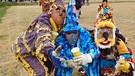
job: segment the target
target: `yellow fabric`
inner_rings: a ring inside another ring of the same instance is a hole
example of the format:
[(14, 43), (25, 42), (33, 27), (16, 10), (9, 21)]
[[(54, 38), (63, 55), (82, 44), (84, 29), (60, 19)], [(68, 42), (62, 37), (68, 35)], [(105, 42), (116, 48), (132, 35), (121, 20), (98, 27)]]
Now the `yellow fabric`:
[(30, 76), (34, 76), (32, 75), (36, 74), (32, 68), (30, 66), (24, 59), (24, 57), (20, 56), (16, 56), (17, 59), (19, 64), (21, 65), (28, 71), (29, 75)]
[[(18, 54), (20, 51), (20, 47), (17, 45), (15, 45), (16, 51)], [(18, 37), (15, 43), (17, 44), (18, 42)]]
[(129, 52), (124, 42), (120, 39), (121, 40), (117, 42), (119, 42), (119, 45), (116, 45), (117, 49), (119, 54), (122, 54), (129, 53)]
[(96, 27), (97, 29), (107, 27), (109, 27), (113, 29), (115, 28), (114, 24), (110, 21), (103, 21), (99, 23)]
[[(59, 33), (57, 32), (59, 28), (57, 28), (57, 26), (53, 20), (54, 19), (50, 18), (50, 22), (52, 26), (54, 32)], [(52, 40), (55, 40), (57, 36), (58, 35), (56, 35), (52, 33)]]
[(54, 2), (56, 0), (50, 0), (50, 2)]
[(52, 18), (50, 18), (50, 22), (52, 26), (53, 30), (53, 31), (57, 32), (58, 30), (58, 29), (55, 23)]
[[(36, 51), (36, 52), (32, 50), (28, 44), (26, 43), (28, 43), (26, 39), (26, 34), (32, 32), (33, 30), (34, 29), (27, 30), (19, 37), (18, 37), (16, 41), (11, 50), (12, 50), (15, 57), (18, 61), (19, 63), (20, 64), (28, 71), (29, 75), (30, 76), (34, 76), (32, 75), (36, 76), (36, 74), (29, 64), (23, 59), (26, 57), (31, 56), (35, 56), (37, 57), (39, 61), (42, 65), (43, 66), (46, 73), (45, 73), (46, 75), (44, 76), (48, 76), (52, 71), (52, 70), (51, 68), (47, 68), (45, 64), (44, 66), (44, 62), (48, 62), (46, 56), (45, 58), (44, 54), (40, 53), (41, 49), (47, 45), (52, 45), (54, 48), (55, 46), (53, 42), (48, 42), (45, 44), (44, 45), (44, 41), (49, 40), (50, 40), (51, 34), (51, 29), (50, 31), (49, 27), (45, 26), (47, 27), (40, 27), (40, 25), (38, 24), (34, 27), (38, 28), (36, 32), (36, 33), (40, 33), (40, 31), (45, 31), (43, 30), (48, 31), (47, 33), (40, 36), (37, 36), (37, 38), (35, 42), (35, 47), (37, 48)], [(22, 40), (21, 43), (23, 43), (24, 47), (27, 49), (28, 53), (26, 54), (21, 54), (21, 47), (19, 42), (18, 41), (19, 38), (23, 39)], [(34, 23), (33, 23), (29, 26), (33, 26)], [(40, 41), (41, 38), (42, 40), (42, 42), (38, 42)], [(49, 71), (48, 73), (48, 69), (50, 70), (51, 69), (50, 73)]]
[(26, 32), (25, 32), (22, 38), (23, 39), (23, 43), (26, 48), (28, 51), (29, 52), (33, 51), (29, 46), (27, 43), (27, 41), (25, 37), (26, 36)]
[(115, 39), (108, 38), (108, 41), (110, 41), (112, 46), (115, 44)]
[(130, 69), (130, 65), (127, 61), (123, 60), (121, 60), (117, 61), (121, 64), (117, 67), (116, 68), (117, 72), (118, 71), (122, 70), (123, 72), (128, 73), (130, 72), (129, 67)]
[[(102, 39), (96, 39), (95, 41), (97, 46), (101, 45), (100, 44), (100, 42), (104, 42), (105, 40), (105, 38), (100, 38)], [(110, 38), (108, 38), (108, 41), (110, 41), (112, 46), (115, 44), (115, 40)]]
[(97, 46), (99, 46), (101, 44), (99, 43), (105, 41), (105, 38), (100, 38), (102, 39), (96, 39), (95, 41)]

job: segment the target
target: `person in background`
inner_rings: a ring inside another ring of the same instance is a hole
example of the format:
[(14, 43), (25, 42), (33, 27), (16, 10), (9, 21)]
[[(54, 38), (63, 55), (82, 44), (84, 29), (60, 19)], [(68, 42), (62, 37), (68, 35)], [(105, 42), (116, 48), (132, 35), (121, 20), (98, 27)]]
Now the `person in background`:
[(86, 5), (90, 5), (90, 0), (86, 0)]
[(61, 46), (55, 49), (55, 45), (54, 42), (55, 38), (53, 36), (53, 30), (54, 32), (58, 32), (58, 30), (63, 27), (63, 25), (65, 18), (65, 10), (64, 3), (60, 0), (55, 0), (53, 4), (51, 6), (49, 0), (41, 0), (40, 2), (39, 0), (39, 5), (43, 6), (42, 7), (42, 14), (41, 14), (31, 23), (23, 34), (18, 37), (16, 41), (13, 45), (12, 49), (11, 49), (16, 59), (28, 72), (29, 74), (29, 76), (47, 76), (51, 74), (53, 72), (54, 66), (59, 67), (60, 62), (58, 56), (57, 58), (57, 54), (61, 48)]
[(113, 8), (109, 6), (108, 0), (102, 0), (102, 3), (100, 4), (98, 8), (98, 12), (96, 20), (94, 23), (94, 27), (96, 27), (97, 24), (103, 21), (110, 21), (114, 23), (113, 18)]
[[(67, 8), (66, 19), (65, 26), (62, 31), (57, 37), (55, 41), (55, 43), (56, 47), (61, 46), (62, 46), (62, 48), (58, 55), (58, 57), (62, 59), (63, 57), (63, 61), (61, 63), (61, 68), (57, 68), (57, 66), (55, 69), (54, 76), (72, 76), (72, 73), (73, 69), (77, 69), (80, 70), (82, 68), (81, 72), (82, 70), (86, 70), (85, 71), (83, 75), (90, 76), (100, 76), (98, 75), (97, 74), (96, 64), (96, 60), (98, 57), (100, 53), (98, 49), (95, 45), (90, 36), (88, 31), (82, 28), (79, 24), (76, 19), (75, 14), (73, 11), (74, 6), (73, 5), (69, 3)], [(80, 50), (80, 55), (76, 56), (70, 51), (74, 48), (79, 48)], [(76, 67), (80, 67), (81, 68), (76, 68)]]
[(76, 19), (79, 19), (81, 14), (81, 10), (83, 2), (83, 0), (75, 0), (75, 4), (76, 14)]

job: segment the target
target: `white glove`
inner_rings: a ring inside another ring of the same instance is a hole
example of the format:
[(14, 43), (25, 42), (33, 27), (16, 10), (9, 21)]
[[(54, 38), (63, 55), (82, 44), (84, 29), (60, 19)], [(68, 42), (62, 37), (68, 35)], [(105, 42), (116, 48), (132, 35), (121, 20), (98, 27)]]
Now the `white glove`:
[(92, 58), (91, 54), (83, 54), (79, 56), (73, 58), (75, 63), (77, 63), (79, 65), (84, 65), (88, 63), (91, 63), (92, 62)]

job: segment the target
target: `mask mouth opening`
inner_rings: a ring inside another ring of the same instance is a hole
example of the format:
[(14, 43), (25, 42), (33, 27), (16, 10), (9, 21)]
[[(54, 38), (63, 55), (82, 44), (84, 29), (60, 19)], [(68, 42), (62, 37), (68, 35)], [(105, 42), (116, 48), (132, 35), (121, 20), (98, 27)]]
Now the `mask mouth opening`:
[(107, 45), (111, 43), (108, 41), (103, 41), (105, 42), (100, 42), (100, 44), (105, 45)]

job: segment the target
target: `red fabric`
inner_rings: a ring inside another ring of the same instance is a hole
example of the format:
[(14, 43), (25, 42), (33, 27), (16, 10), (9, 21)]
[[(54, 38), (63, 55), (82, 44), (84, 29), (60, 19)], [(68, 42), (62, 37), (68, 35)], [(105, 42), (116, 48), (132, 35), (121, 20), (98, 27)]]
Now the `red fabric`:
[(134, 54), (133, 53), (132, 49), (130, 47), (129, 49), (130, 55)]

